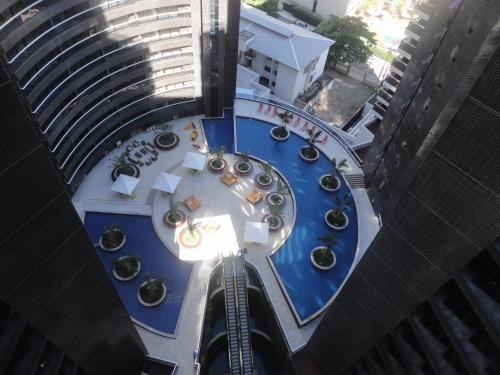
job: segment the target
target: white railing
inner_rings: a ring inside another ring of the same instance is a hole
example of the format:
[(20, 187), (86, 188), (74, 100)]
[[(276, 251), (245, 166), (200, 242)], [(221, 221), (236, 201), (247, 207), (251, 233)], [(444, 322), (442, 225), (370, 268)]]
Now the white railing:
[(181, 39), (187, 35), (192, 35), (189, 33), (186, 34), (179, 34), (179, 36), (175, 38), (167, 38), (163, 39), (158, 36), (156, 38), (146, 39), (136, 42), (130, 43), (119, 48), (104, 54), (96, 58), (74, 71), (68, 76), (64, 79), (53, 89), (47, 95), (37, 106), (31, 113), (37, 113), (44, 103), (66, 82), (71, 78), (92, 64), (105, 57), (113, 54), (124, 49), (139, 45), (161, 40), (170, 40)]
[(94, 105), (78, 118), (60, 138), (58, 142), (50, 152), (55, 152), (59, 147), (65, 138), (82, 119), (90, 113), (97, 107), (108, 100), (112, 97), (125, 91), (136, 85), (140, 84), (147, 81), (159, 79), (166, 77), (173, 77), (182, 76), (183, 74), (187, 74), (190, 70), (185, 70), (187, 71), (175, 72), (172, 74), (167, 73), (154, 77), (149, 77), (145, 79), (135, 82), (109, 95)]
[(335, 139), (343, 146), (356, 163), (359, 168), (362, 164), (362, 161), (349, 144), (343, 137), (342, 135), (338, 133), (339, 130), (313, 115), (287, 103), (274, 99), (258, 97), (258, 96), (236, 92), (235, 99), (241, 99), (270, 104), (276, 106), (294, 113), (316, 125)]
[[(67, 182), (68, 186), (70, 184), (80, 169), (87, 160), (94, 152), (97, 149), (108, 139), (114, 134), (131, 123), (145, 116), (160, 110), (177, 105), (197, 101), (194, 97), (192, 99), (168, 105), (148, 111), (128, 121), (119, 127), (114, 130), (100, 141), (100, 142), (89, 151), (81, 161), (76, 168), (70, 178)], [(59, 169), (63, 169), (60, 166)]]
[(103, 81), (111, 77), (112, 76), (130, 68), (143, 63), (152, 62), (159, 60), (173, 60), (182, 57), (191, 57), (193, 53), (182, 53), (180, 54), (163, 57), (163, 56), (142, 60), (126, 66), (107, 75), (103, 77), (86, 88), (77, 95), (65, 105), (51, 121), (47, 127), (42, 131), (42, 134), (46, 134), (58, 118), (62, 114), (77, 100), (85, 94), (89, 90)]
[[(21, 87), (23, 90), (35, 79), (49, 66), (60, 57), (72, 49), (87, 41), (92, 39), (103, 34), (109, 34), (113, 32), (117, 31), (135, 22), (144, 22), (153, 18), (159, 19), (159, 15), (152, 15), (154, 16), (149, 16), (136, 20), (125, 22), (121, 24), (114, 26), (109, 27), (96, 33), (89, 36), (75, 43), (67, 48), (63, 51), (59, 53), (48, 62), (44, 65), (22, 86)], [(176, 18), (179, 14), (176, 12), (171, 12), (176, 14), (168, 18)], [(166, 13), (170, 15), (170, 12)]]
[(91, 134), (102, 124), (111, 117), (127, 108), (147, 99), (166, 92), (173, 92), (190, 88), (194, 88), (194, 84), (190, 86), (186, 86), (176, 89), (169, 91), (164, 91), (160, 93), (151, 94), (140, 98), (124, 106), (113, 112), (107, 116), (86, 133), (78, 143), (74, 146), (66, 157), (62, 164), (59, 168), (64, 168), (67, 163), (74, 153), (79, 147), (86, 138)]

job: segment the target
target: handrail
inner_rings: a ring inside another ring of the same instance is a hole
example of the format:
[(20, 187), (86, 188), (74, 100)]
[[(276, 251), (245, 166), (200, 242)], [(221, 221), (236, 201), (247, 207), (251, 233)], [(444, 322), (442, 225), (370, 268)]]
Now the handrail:
[(192, 53), (182, 53), (178, 54), (169, 56), (163, 56), (152, 58), (145, 59), (131, 64), (121, 68), (101, 78), (87, 87), (81, 91), (64, 106), (50, 122), (46, 128), (42, 132), (42, 134), (46, 134), (50, 129), (60, 115), (64, 113), (67, 108), (76, 100), (83, 95), (89, 90), (103, 81), (109, 78), (130, 68), (138, 65), (144, 63), (151, 63), (164, 60), (173, 60), (182, 57), (187, 57), (192, 56)]
[[(147, 19), (158, 17), (165, 14), (174, 14), (178, 15), (179, 12), (168, 12), (158, 15), (158, 14), (128, 21), (118, 25), (112, 26), (97, 32), (82, 39), (76, 42), (59, 53), (41, 67), (36, 73), (32, 75), (29, 79), (21, 88), (24, 90), (35, 79), (49, 66), (62, 56), (72, 49), (79, 46), (79, 45), (88, 41), (101, 35), (110, 34), (113, 32), (118, 31), (130, 24), (138, 22), (142, 22)], [(178, 17), (169, 17), (172, 18), (180, 18)]]
[[(85, 155), (73, 172), (70, 178), (66, 183), (69, 185), (73, 182), (72, 181), (80, 169), (93, 152), (98, 148), (114, 134), (128, 125), (133, 122), (151, 113), (162, 110), (169, 107), (182, 104), (197, 101), (193, 96), (193, 99), (180, 102), (176, 103), (170, 105), (168, 104), (162, 107), (152, 109), (152, 110), (143, 113), (126, 122), (114, 130), (103, 138), (88, 152)], [(59, 170), (63, 168), (59, 166)]]
[(331, 136), (343, 146), (348, 153), (354, 160), (358, 167), (361, 167), (362, 161), (349, 144), (339, 133), (339, 130), (313, 115), (287, 103), (275, 99), (258, 97), (259, 96), (238, 92), (234, 95), (236, 99), (251, 100), (249, 101), (261, 102), (274, 105), (294, 113), (316, 125)]

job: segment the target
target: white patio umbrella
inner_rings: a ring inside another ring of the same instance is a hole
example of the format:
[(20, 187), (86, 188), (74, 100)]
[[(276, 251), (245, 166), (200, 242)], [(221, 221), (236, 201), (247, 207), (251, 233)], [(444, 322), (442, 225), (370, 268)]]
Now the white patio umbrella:
[(269, 224), (267, 223), (246, 221), (245, 224), (244, 238), (244, 242), (250, 242), (264, 244), (268, 244)]
[(179, 176), (162, 172), (160, 174), (155, 181), (152, 187), (157, 190), (168, 193), (174, 193), (175, 190), (177, 186), (181, 179)]
[(188, 168), (202, 171), (204, 168), (207, 161), (207, 156), (204, 154), (197, 153), (193, 152), (188, 152), (185, 156), (182, 166), (186, 168)]
[(111, 189), (113, 191), (130, 196), (134, 191), (136, 187), (139, 182), (139, 179), (134, 177), (129, 176), (124, 174), (120, 174), (115, 182), (112, 184)]

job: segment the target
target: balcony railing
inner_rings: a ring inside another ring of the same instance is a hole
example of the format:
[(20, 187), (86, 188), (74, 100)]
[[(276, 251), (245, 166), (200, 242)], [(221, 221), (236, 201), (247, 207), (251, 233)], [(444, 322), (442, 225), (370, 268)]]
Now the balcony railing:
[(254, 95), (236, 92), (235, 99), (240, 99), (271, 104), (294, 113), (319, 127), (342, 145), (359, 167), (362, 165), (362, 161), (349, 144), (342, 136), (339, 132), (339, 130), (313, 115), (287, 103), (273, 99), (259, 97)]

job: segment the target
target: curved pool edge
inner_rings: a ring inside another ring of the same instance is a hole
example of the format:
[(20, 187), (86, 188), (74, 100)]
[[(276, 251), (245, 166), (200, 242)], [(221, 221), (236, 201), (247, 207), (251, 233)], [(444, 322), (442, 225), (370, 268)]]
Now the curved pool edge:
[[(301, 327), (315, 319), (319, 316), (330, 306), (353, 272), (355, 267), (359, 261), (361, 231), (360, 230), (360, 214), (357, 194), (354, 193), (352, 188), (342, 173), (341, 175), (344, 182), (348, 188), (351, 196), (354, 202), (355, 208), (357, 231), (356, 245), (353, 258), (347, 273), (343, 280), (331, 297), (316, 311), (304, 318), (301, 318), (280, 276), (278, 271), (275, 266), (272, 256), (282, 249), (286, 242), (285, 240), (282, 245), (265, 256), (270, 266), (290, 309), (295, 320), (298, 326)], [(246, 114), (247, 115), (238, 115), (234, 124), (235, 140), (235, 154), (238, 149), (238, 143), (237, 120), (238, 118), (267, 123), (267, 124), (274, 127), (278, 122), (274, 123), (269, 121)], [(303, 139), (307, 138), (293, 127), (289, 127), (290, 132)], [(317, 147), (318, 150), (325, 158), (330, 159), (324, 149)], [(293, 228), (295, 225), (295, 218), (297, 214), (297, 208), (294, 212), (294, 223)], [(344, 149), (345, 147), (343, 144), (339, 143)], [(264, 159), (257, 158), (259, 161)], [(357, 163), (355, 159), (352, 160)], [(295, 194), (293, 198), (295, 201)]]

